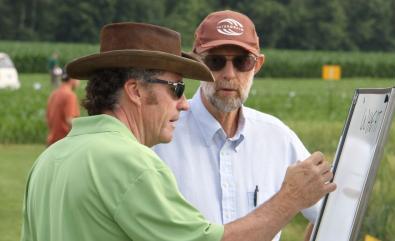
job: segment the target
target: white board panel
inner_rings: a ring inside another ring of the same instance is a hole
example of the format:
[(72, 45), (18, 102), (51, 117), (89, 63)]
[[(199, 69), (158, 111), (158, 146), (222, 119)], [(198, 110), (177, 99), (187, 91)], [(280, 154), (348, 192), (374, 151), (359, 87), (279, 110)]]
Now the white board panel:
[(318, 241), (347, 241), (356, 239), (359, 224), (366, 205), (366, 201), (369, 196), (383, 147), (391, 122), (394, 105), (394, 88), (378, 90), (377, 89), (369, 90), (357, 90), (353, 100), (352, 106), (337, 150), (334, 170), (335, 174), (333, 182), (337, 184), (337, 189), (326, 197), (320, 215), (314, 229), (311, 240)]

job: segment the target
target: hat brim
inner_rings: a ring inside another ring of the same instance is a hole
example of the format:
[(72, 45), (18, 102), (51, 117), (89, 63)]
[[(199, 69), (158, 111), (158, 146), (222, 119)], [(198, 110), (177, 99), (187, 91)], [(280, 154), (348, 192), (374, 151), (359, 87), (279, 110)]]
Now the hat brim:
[(214, 77), (207, 67), (188, 54), (182, 52), (182, 56), (175, 55), (159, 51), (135, 50), (115, 50), (91, 55), (75, 59), (66, 65), (66, 71), (71, 78), (80, 79), (89, 79), (95, 71), (103, 69), (120, 68), (137, 68), (154, 69), (167, 71), (177, 73), (186, 78), (194, 79), (211, 82), (214, 81)]
[(259, 50), (254, 48), (249, 45), (242, 42), (233, 40), (229, 40), (221, 39), (222, 40), (217, 40), (202, 44), (198, 47), (197, 46), (195, 50), (197, 53), (201, 53), (203, 52), (211, 49), (217, 47), (225, 45), (235, 45), (240, 47), (244, 49), (257, 56), (259, 56), (260, 52)]

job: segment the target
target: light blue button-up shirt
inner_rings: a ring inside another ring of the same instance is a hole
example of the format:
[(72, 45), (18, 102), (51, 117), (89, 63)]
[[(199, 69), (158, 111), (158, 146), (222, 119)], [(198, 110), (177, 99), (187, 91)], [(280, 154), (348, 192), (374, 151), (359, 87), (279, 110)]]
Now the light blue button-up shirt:
[[(172, 142), (155, 146), (154, 149), (173, 171), (176, 177), (180, 190), (187, 200), (191, 202), (209, 220), (216, 223), (228, 223), (249, 213), (255, 208), (255, 188), (259, 189), (256, 195), (257, 206), (270, 198), (280, 189), (287, 167), (298, 160), (303, 160), (308, 157), (309, 153), (294, 132), (279, 120), (274, 117), (243, 106), (239, 116), (238, 128), (234, 137), (228, 138), (218, 121), (209, 113), (203, 104), (199, 90), (189, 102), (190, 109), (182, 113), (177, 123)], [(303, 214), (313, 223), (319, 210), (317, 205), (303, 211)], [(274, 240), (279, 240), (279, 233)]]

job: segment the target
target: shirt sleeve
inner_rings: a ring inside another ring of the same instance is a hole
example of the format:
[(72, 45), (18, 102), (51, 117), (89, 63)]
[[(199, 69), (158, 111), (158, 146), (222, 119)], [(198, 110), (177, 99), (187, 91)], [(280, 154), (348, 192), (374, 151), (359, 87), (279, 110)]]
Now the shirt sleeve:
[(296, 134), (296, 133), (291, 130), (291, 143), (294, 154), (296, 158), (296, 160), (302, 161), (309, 157), (310, 155), (310, 153), (306, 148), (302, 142)]
[[(292, 131), (291, 138), (292, 146), (294, 154), (296, 158), (295, 160), (299, 160), (302, 161), (308, 158), (310, 155), (309, 151), (306, 148), (296, 134)], [(304, 209), (301, 211), (304, 217), (309, 220), (310, 223), (315, 223), (321, 207), (321, 201), (320, 201), (308, 208)]]
[(117, 206), (114, 217), (116, 221), (128, 236), (134, 240), (151, 240), (174, 241), (217, 241), (222, 239), (224, 229), (222, 225), (214, 224), (209, 222), (191, 205), (185, 200), (179, 192), (174, 178), (171, 174), (169, 170), (164, 168), (159, 170), (148, 170), (142, 173), (136, 181), (132, 183), (130, 187), (123, 196), (120, 202)]
[(323, 199), (317, 202), (317, 203), (310, 207), (302, 210), (302, 213), (304, 217), (308, 219), (310, 223), (314, 224), (316, 221), (318, 217), (321, 207)]

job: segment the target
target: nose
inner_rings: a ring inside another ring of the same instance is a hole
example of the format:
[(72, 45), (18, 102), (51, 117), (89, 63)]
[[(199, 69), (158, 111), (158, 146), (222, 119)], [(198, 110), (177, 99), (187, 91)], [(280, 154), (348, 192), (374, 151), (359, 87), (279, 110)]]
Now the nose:
[(222, 79), (225, 80), (230, 80), (234, 78), (235, 78), (236, 72), (235, 67), (234, 67), (231, 59), (227, 59), (226, 63), (223, 69), (222, 70)]
[(184, 94), (179, 100), (177, 104), (177, 110), (182, 111), (187, 111), (189, 109), (189, 105), (187, 100)]

